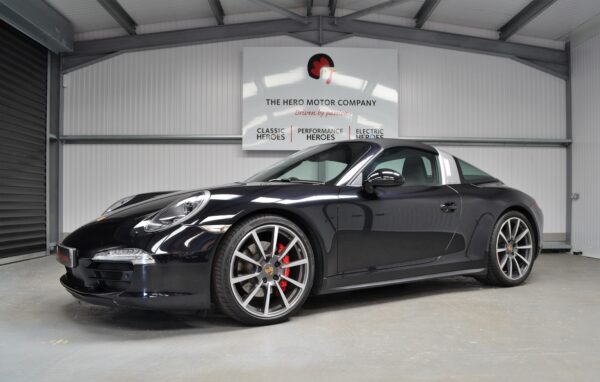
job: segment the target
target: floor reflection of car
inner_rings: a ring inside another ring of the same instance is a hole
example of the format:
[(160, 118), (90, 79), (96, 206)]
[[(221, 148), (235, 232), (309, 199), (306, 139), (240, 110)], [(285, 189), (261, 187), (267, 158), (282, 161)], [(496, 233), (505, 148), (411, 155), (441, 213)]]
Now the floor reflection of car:
[(57, 249), (57, 258), (67, 267), (61, 282), (76, 298), (96, 304), (154, 309), (192, 310), (207, 309), (214, 304), (226, 314), (246, 324), (266, 324), (279, 322), (293, 315), (311, 294), (322, 294), (446, 276), (470, 275), (490, 284), (508, 286), (520, 285), (528, 276), (541, 246), (542, 212), (531, 197), (506, 185), (470, 164), (434, 147), (410, 141), (387, 139), (370, 141), (357, 140), (325, 144), (300, 151), (244, 181), (224, 186), (177, 192), (142, 194), (121, 199), (95, 220), (70, 234)]

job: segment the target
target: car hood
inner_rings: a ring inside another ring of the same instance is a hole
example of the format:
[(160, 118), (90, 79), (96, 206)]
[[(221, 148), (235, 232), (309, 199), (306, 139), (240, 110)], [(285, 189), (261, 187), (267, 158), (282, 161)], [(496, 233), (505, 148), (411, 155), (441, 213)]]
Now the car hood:
[(253, 211), (273, 207), (280, 209), (290, 209), (309, 204), (322, 203), (327, 199), (336, 199), (339, 192), (336, 186), (305, 184), (285, 182), (269, 182), (267, 183), (233, 183), (219, 186), (174, 192), (159, 195), (130, 205), (126, 205), (101, 216), (76, 230), (63, 240), (64, 245), (73, 247), (104, 248), (115, 246), (132, 245), (142, 248), (157, 238), (166, 236), (178, 229), (179, 224), (160, 231), (146, 233), (134, 228), (142, 221), (174, 202), (204, 191), (210, 191), (210, 200), (205, 207), (187, 221), (186, 226), (200, 226), (208, 221), (212, 224), (230, 224), (233, 217), (240, 217)]
[(262, 182), (246, 183), (237, 182), (233, 183), (211, 187), (165, 193), (131, 204), (127, 204), (114, 210), (107, 214), (99, 217), (97, 220), (129, 218), (139, 216), (146, 216), (156, 212), (174, 202), (204, 191), (209, 191), (211, 194), (211, 200), (225, 201), (229, 200), (232, 201), (241, 197), (258, 193), (269, 193), (269, 191), (279, 189), (283, 187), (298, 186), (298, 183), (282, 182)]

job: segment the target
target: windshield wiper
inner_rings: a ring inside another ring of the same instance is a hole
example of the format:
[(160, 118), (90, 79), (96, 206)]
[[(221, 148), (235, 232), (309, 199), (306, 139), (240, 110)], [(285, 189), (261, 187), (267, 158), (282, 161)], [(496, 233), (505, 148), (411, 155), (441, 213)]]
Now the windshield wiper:
[(283, 182), (296, 183), (315, 184), (324, 184), (324, 182), (315, 181), (299, 179), (294, 177), (289, 177), (291, 178), (278, 178), (270, 179), (269, 182)]

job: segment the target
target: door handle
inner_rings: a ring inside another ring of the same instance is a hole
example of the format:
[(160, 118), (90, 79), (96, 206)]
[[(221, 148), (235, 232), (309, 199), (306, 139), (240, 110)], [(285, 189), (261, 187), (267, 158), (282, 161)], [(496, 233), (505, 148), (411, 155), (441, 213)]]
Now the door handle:
[(440, 205), (440, 208), (443, 212), (448, 213), (456, 211), (458, 208), (455, 202), (445, 202)]

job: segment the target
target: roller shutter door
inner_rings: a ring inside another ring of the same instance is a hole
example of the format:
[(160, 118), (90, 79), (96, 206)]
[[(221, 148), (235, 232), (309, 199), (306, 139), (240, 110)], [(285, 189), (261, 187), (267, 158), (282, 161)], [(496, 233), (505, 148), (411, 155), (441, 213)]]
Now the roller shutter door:
[(0, 258), (27, 253), (45, 251), (46, 247), (46, 110), (47, 88), (47, 50), (5, 23), (0, 22)]

